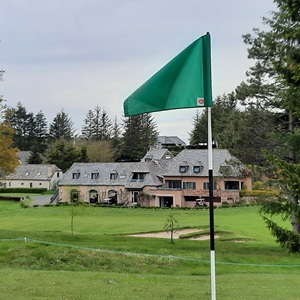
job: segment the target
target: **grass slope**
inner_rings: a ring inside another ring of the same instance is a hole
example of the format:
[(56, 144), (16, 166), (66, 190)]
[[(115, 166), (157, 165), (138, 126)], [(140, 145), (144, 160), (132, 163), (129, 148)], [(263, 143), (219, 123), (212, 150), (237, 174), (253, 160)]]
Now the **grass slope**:
[[(0, 294), (3, 299), (183, 299), (210, 299), (210, 280), (209, 241), (200, 241), (180, 239), (173, 244), (167, 239), (129, 237), (125, 234), (157, 231), (162, 230), (170, 210), (160, 209), (77, 207), (74, 213), (74, 224), (75, 236), (71, 236), (71, 207), (47, 207), (21, 208), (19, 203), (0, 201)], [(258, 214), (258, 207), (215, 209), (215, 226), (220, 238), (216, 240), (216, 261), (217, 297), (221, 299), (300, 299), (300, 292), (295, 288), (300, 274), (300, 256), (296, 254), (288, 254), (276, 244)], [(209, 213), (205, 210), (172, 210), (181, 227), (204, 228), (209, 227)], [(30, 238), (25, 241), (24, 237)]]

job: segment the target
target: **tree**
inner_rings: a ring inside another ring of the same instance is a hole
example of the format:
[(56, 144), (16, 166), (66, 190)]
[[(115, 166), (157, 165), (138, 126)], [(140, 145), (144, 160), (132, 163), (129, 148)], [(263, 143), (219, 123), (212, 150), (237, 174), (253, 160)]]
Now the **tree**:
[(142, 114), (129, 117), (124, 120), (124, 131), (122, 139), (122, 143), (120, 148), (120, 152), (118, 160), (135, 161), (139, 161), (146, 153), (151, 145), (153, 145), (156, 143), (158, 134), (154, 120), (151, 114)]
[(164, 229), (170, 232), (170, 240), (173, 245), (174, 242), (174, 233), (176, 233), (176, 229), (178, 229), (179, 225), (177, 220), (172, 212), (170, 212), (167, 218), (165, 225), (164, 224)]
[(19, 102), (18, 102), (16, 108), (7, 108), (5, 112), (5, 122), (9, 124), (14, 130), (14, 145), (20, 149), (21, 150), (30, 150), (30, 140), (29, 136), (31, 136), (31, 131), (33, 126), (31, 126), (30, 122), (32, 122), (32, 114), (27, 112), (26, 108)]
[(41, 111), (35, 115), (31, 112), (27, 112), (26, 108), (19, 102), (18, 103), (16, 108), (6, 108), (4, 118), (5, 122), (11, 125), (15, 132), (14, 135), (14, 145), (20, 149), (26, 151), (31, 150), (33, 144), (35, 148), (38, 148), (38, 151), (42, 153), (46, 150), (47, 127), (47, 123), (46, 119), (44, 115)]
[(68, 170), (74, 162), (86, 162), (86, 159), (85, 152), (80, 148), (73, 146), (71, 142), (64, 139), (60, 139), (56, 141), (51, 145), (50, 145), (46, 152), (46, 156), (47, 162), (51, 164), (55, 164), (58, 167), (64, 172)]
[(70, 140), (73, 138), (75, 130), (73, 128), (73, 123), (70, 117), (65, 113), (63, 109), (55, 116), (55, 117), (50, 125), (49, 134), (50, 138), (55, 141), (56, 140), (58, 140), (62, 138), (66, 140)]
[(35, 125), (33, 129), (34, 136), (34, 140), (35, 144), (33, 148), (31, 148), (32, 151), (36, 151), (42, 153), (44, 153), (47, 147), (48, 127), (46, 118), (42, 111), (40, 111), (35, 115), (34, 119), (34, 123)]
[(2, 123), (0, 123), (0, 179), (2, 179), (9, 174), (14, 172), (15, 169), (19, 163), (18, 154), (18, 149), (13, 147), (13, 135), (14, 131), (13, 130), (9, 125)]
[(113, 127), (112, 122), (109, 117), (105, 110), (100, 108), (99, 106), (96, 106), (94, 110), (89, 110), (84, 121), (84, 125), (82, 129), (82, 134), (89, 140), (107, 140), (111, 138), (112, 132)]
[[(268, 227), (277, 238), (281, 245), (285, 246), (291, 251), (300, 251), (300, 242), (299, 235), (300, 231), (299, 202), (299, 185), (300, 139), (300, 106), (299, 102), (300, 90), (300, 51), (299, 47), (300, 35), (300, 4), (299, 0), (275, 0), (278, 10), (272, 13), (271, 18), (263, 18), (264, 25), (268, 26), (269, 31), (262, 31), (254, 28), (254, 36), (248, 34), (244, 35), (244, 41), (249, 46), (248, 57), (256, 61), (255, 65), (247, 73), (247, 82), (240, 85), (237, 89), (237, 96), (245, 103), (267, 110), (274, 115), (276, 125), (273, 134), (269, 136), (270, 144), (273, 144), (272, 153), (266, 155), (267, 160), (271, 166), (277, 170), (277, 174), (280, 178), (280, 183), (284, 192), (278, 200), (264, 205), (261, 212)], [(269, 218), (276, 213), (287, 219), (291, 220), (292, 230), (284, 229)]]
[(110, 162), (114, 161), (114, 151), (111, 146), (110, 142), (105, 140), (100, 140), (102, 141), (93, 141), (88, 143), (87, 146), (87, 153), (88, 161), (91, 162)]

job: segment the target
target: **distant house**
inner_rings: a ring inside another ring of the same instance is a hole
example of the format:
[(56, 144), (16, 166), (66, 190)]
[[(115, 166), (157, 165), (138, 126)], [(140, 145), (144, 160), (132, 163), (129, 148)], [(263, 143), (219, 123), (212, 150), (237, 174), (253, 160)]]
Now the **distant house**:
[(58, 182), (63, 176), (63, 172), (56, 165), (50, 164), (46, 165), (42, 164), (22, 164), (17, 167), (14, 173), (10, 174), (3, 182), (5, 188), (45, 188), (49, 190), (56, 188)]
[[(21, 164), (28, 164), (28, 161), (31, 155), (31, 151), (19, 151), (18, 154), (19, 160)], [(39, 154), (40, 157), (42, 162), (45, 162), (46, 160), (46, 158), (41, 154)]]
[(176, 136), (158, 136), (157, 145), (157, 147), (162, 147), (179, 146), (186, 146), (186, 143), (182, 140)]
[[(59, 199), (63, 202), (81, 201), (91, 203), (111, 203), (129, 205), (140, 204), (144, 206), (175, 207), (187, 206), (192, 208), (199, 199), (208, 204), (208, 181), (207, 150), (184, 150), (175, 157), (166, 149), (151, 149), (140, 162), (130, 163), (126, 162), (120, 163), (74, 163), (70, 169), (65, 173), (59, 184)], [(239, 191), (243, 188), (252, 189), (252, 181), (244, 165), (241, 163), (226, 150), (213, 149), (214, 173), (214, 199), (215, 205), (221, 205), (222, 201), (233, 202), (239, 200)]]

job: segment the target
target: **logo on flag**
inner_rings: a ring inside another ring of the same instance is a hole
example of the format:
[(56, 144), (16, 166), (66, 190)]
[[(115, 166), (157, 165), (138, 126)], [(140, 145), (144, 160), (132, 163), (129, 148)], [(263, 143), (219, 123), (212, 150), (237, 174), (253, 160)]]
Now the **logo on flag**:
[(204, 103), (204, 98), (197, 98), (197, 106), (204, 106), (205, 102)]

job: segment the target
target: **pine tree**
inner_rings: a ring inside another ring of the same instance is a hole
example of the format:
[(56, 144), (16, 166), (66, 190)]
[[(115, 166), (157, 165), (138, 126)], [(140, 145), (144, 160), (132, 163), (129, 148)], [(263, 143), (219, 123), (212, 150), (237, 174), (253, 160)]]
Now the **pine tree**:
[(120, 152), (118, 160), (135, 161), (139, 161), (146, 153), (149, 149), (149, 147), (155, 144), (157, 140), (158, 133), (156, 127), (157, 127), (151, 114), (142, 114), (129, 117), (124, 120), (124, 130)]
[[(254, 30), (254, 35), (248, 34), (244, 36), (245, 43), (249, 46), (248, 57), (256, 61), (255, 65), (247, 72), (248, 78), (246, 83), (242, 83), (237, 89), (237, 96), (246, 103), (261, 109), (266, 109), (276, 117), (276, 124), (274, 134), (269, 138), (273, 146), (272, 151), (266, 155), (267, 160), (280, 180), (282, 194), (277, 201), (265, 203), (261, 211), (268, 227), (281, 245), (286, 247), (291, 251), (300, 251), (300, 213), (299, 209), (300, 185), (299, 175), (300, 149), (300, 106), (299, 102), (300, 90), (300, 50), (299, 46), (300, 36), (300, 0), (275, 0), (278, 10), (272, 13), (271, 18), (263, 18), (263, 23), (268, 27), (269, 31)], [(292, 230), (283, 228), (269, 217), (274, 215), (279, 215), (285, 220), (291, 220)]]
[(73, 123), (70, 117), (65, 113), (63, 109), (55, 116), (55, 117), (50, 125), (49, 135), (52, 140), (58, 140), (62, 138), (67, 140), (71, 140), (73, 138), (75, 130), (73, 128)]

